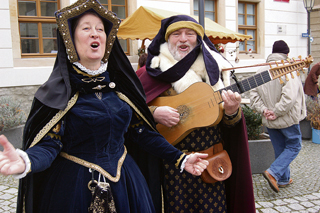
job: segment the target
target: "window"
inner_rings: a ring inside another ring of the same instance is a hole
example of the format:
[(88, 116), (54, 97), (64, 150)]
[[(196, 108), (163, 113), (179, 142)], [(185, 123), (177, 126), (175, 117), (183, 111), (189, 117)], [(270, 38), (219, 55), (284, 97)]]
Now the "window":
[[(109, 10), (117, 14), (117, 17), (121, 19), (123, 21), (127, 16), (127, 0), (99, 0), (100, 3)], [(128, 39), (126, 40), (119, 39), (119, 41), (123, 49), (126, 54), (129, 54), (129, 41)]]
[[(216, 22), (217, 22), (217, 16), (216, 12), (217, 2), (216, 0), (204, 0), (204, 9), (205, 17), (210, 19)], [(194, 15), (197, 16), (199, 15), (199, 0), (194, 0)]]
[(256, 13), (257, 15), (256, 9), (257, 11), (257, 5), (253, 3), (241, 2), (239, 2), (238, 7), (238, 32), (244, 34), (253, 36), (252, 37), (252, 39), (241, 42), (240, 41), (239, 47), (239, 51), (242, 52), (247, 52), (251, 50), (254, 53), (258, 52), (257, 51), (257, 40), (256, 42), (257, 34), (257, 18)]
[(18, 16), (20, 35), (21, 51), (22, 57), (50, 57), (54, 56), (57, 51), (57, 43), (56, 39), (57, 31), (57, 27), (54, 12), (60, 9), (59, 6), (60, 0), (18, 0)]
[[(18, 16), (20, 35), (21, 51), (21, 55), (23, 58), (32, 57), (55, 57), (57, 50), (57, 43), (56, 39), (57, 33), (57, 29), (56, 20), (54, 15), (55, 11), (60, 9), (60, 0), (18, 0)], [(101, 4), (105, 6), (109, 10), (115, 12), (119, 18), (124, 19), (127, 17), (127, 0), (100, 0)], [(120, 40), (120, 43), (125, 53), (129, 52), (129, 45), (128, 40)]]

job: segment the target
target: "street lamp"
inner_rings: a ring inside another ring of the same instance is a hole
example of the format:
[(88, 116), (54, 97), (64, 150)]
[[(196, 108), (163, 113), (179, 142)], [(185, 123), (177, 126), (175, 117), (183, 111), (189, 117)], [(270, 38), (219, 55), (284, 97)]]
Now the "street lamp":
[(312, 54), (311, 53), (310, 38), (311, 33), (310, 30), (310, 12), (311, 12), (314, 5), (314, 0), (303, 0), (304, 6), (307, 12), (308, 16), (308, 55)]

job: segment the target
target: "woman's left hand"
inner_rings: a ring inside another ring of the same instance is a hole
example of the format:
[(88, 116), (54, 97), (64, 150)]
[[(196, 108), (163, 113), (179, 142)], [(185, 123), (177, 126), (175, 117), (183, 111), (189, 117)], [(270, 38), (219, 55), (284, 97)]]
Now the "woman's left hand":
[(209, 163), (208, 161), (203, 159), (204, 158), (208, 157), (208, 154), (202, 153), (192, 153), (194, 154), (190, 154), (190, 156), (187, 160), (185, 164), (185, 166), (184, 170), (185, 170), (193, 175), (200, 176), (202, 173), (207, 167)]

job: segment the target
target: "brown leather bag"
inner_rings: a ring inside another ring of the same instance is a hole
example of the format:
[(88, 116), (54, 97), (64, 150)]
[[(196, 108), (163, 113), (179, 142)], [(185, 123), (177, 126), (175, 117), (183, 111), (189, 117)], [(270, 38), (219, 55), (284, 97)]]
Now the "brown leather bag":
[(230, 158), (226, 150), (223, 150), (223, 146), (222, 143), (218, 143), (208, 149), (199, 152), (204, 153), (208, 153), (208, 157), (205, 159), (209, 161), (209, 166), (208, 164), (206, 171), (205, 169), (201, 175), (202, 180), (206, 183), (214, 183), (218, 181), (223, 181), (230, 177), (230, 176), (232, 172), (232, 166)]

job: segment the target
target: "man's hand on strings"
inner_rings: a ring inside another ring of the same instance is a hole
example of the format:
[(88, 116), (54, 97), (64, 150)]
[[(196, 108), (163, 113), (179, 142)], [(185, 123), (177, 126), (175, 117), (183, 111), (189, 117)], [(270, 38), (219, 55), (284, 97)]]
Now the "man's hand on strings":
[(178, 110), (168, 106), (160, 106), (155, 109), (153, 116), (156, 122), (166, 126), (169, 127), (171, 127), (177, 125), (180, 119), (179, 120), (179, 115)]

